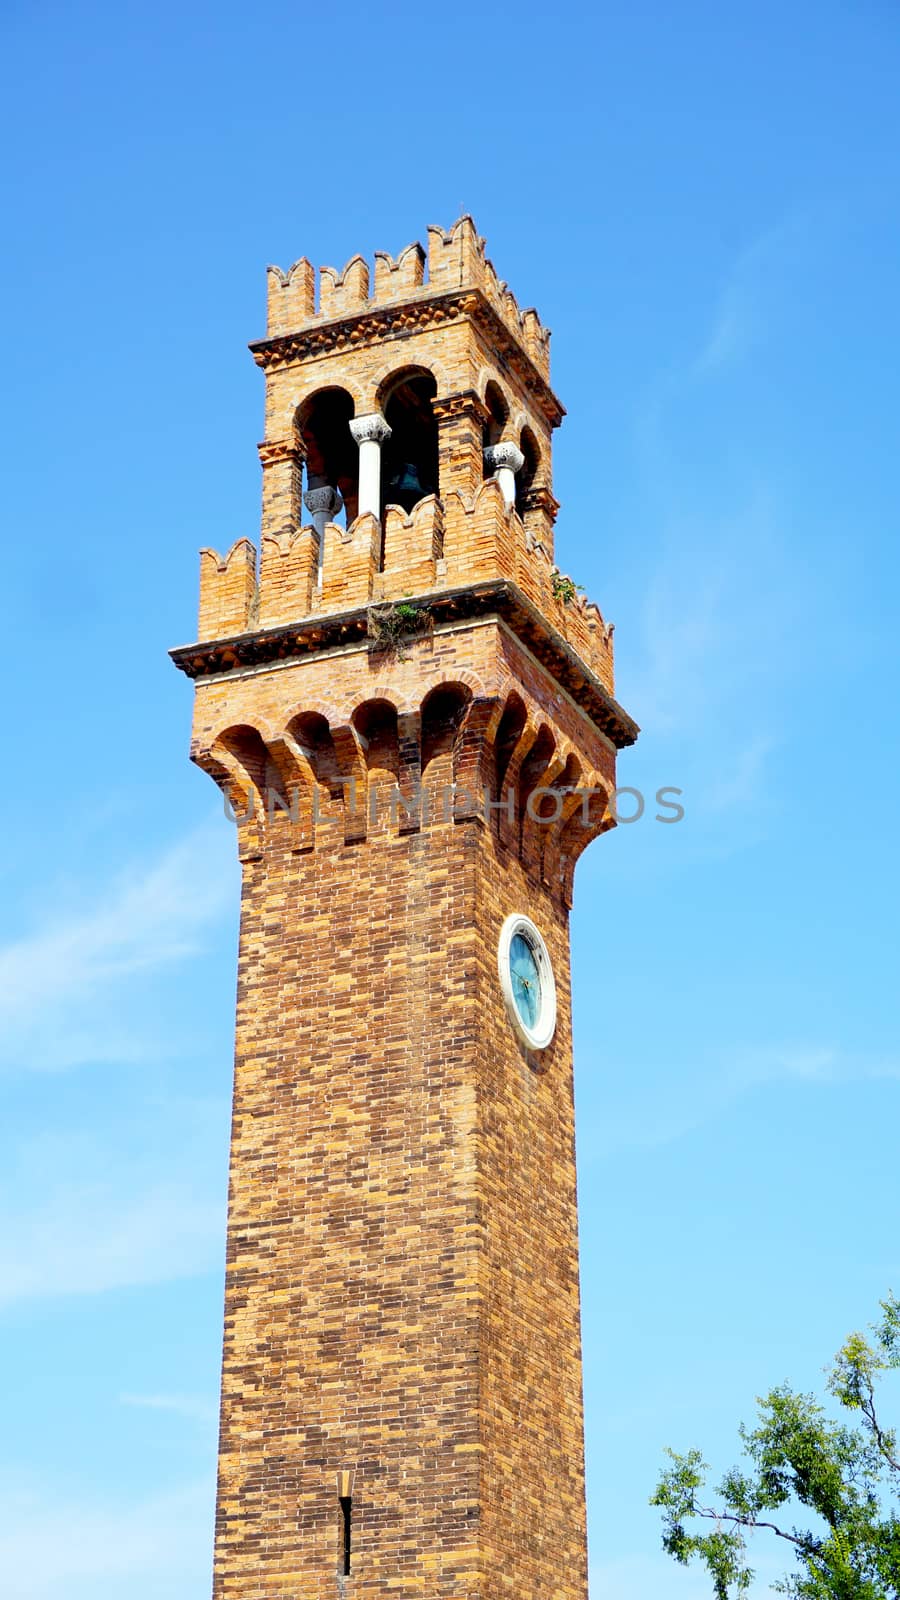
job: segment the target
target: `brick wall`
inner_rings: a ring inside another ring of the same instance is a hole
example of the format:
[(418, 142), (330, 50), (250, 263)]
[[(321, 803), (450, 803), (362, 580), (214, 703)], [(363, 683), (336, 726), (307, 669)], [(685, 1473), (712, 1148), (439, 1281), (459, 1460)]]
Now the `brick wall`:
[[(353, 1467), (353, 1561), (346, 1592), (358, 1596), (584, 1596), (586, 1591), (567, 931), (565, 914), (510, 863), (491, 830), (471, 821), (299, 856), (271, 849), (245, 865), (230, 1200), (215, 1595), (250, 1600), (324, 1600), (338, 1593), (339, 1515), (335, 1475)], [(535, 917), (550, 947), (560, 985), (558, 1034), (539, 1062), (527, 1060), (509, 1025), (496, 977), (496, 942), (504, 916), (522, 908)]]

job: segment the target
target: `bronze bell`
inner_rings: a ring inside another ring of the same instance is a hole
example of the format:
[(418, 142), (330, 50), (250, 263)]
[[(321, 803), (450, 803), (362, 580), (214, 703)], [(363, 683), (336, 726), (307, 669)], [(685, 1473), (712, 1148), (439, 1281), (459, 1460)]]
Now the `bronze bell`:
[(416, 464), (406, 463), (397, 468), (389, 480), (387, 499), (388, 503), (400, 505), (408, 514), (426, 492), (420, 481)]

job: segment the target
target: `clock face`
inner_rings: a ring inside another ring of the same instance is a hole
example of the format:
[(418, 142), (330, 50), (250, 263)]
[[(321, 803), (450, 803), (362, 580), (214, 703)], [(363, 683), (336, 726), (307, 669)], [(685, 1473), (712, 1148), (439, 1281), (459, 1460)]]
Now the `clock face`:
[(520, 1040), (531, 1050), (543, 1050), (552, 1040), (556, 1023), (556, 998), (554, 978), (546, 944), (533, 922), (523, 914), (512, 914), (505, 921), (501, 930), (498, 951), (498, 966), (501, 988), (511, 1023)]
[(533, 1030), (540, 1014), (541, 986), (539, 969), (532, 944), (523, 932), (516, 932), (511, 940), (509, 962), (514, 1000), (520, 1017), (526, 1027)]

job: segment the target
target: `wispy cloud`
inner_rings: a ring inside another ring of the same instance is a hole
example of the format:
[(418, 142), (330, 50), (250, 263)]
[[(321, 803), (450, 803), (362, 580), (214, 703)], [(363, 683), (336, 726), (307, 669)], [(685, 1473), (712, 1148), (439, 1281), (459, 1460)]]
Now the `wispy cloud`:
[(693, 376), (707, 375), (718, 371), (740, 357), (752, 344), (755, 319), (753, 313), (753, 303), (746, 284), (735, 277), (724, 289), (709, 333), (690, 370)]
[(124, 1200), (122, 1190), (101, 1182), (68, 1188), (30, 1213), (18, 1214), (13, 1233), (0, 1242), (0, 1306), (27, 1299), (90, 1294), (115, 1288), (168, 1281), (214, 1269), (224, 1240), (224, 1209), (214, 1199), (196, 1196), (186, 1184), (173, 1182), (142, 1189)]
[(712, 774), (703, 791), (702, 806), (708, 812), (719, 812), (743, 805), (752, 797), (754, 805), (758, 805), (762, 794), (765, 765), (769, 756), (777, 747), (777, 741), (769, 733), (758, 733), (751, 736), (747, 743), (730, 753), (728, 764)]
[(49, 1136), (29, 1142), (9, 1159), (0, 1179), (0, 1211), (7, 1220), (0, 1242), (0, 1307), (27, 1300), (100, 1293), (111, 1289), (164, 1282), (216, 1270), (223, 1256), (225, 1223), (224, 1183), (197, 1154), (198, 1127), (186, 1126), (165, 1150), (166, 1171), (159, 1175), (155, 1150), (114, 1152), (88, 1135)]
[(221, 826), (209, 825), (194, 831), (150, 864), (137, 864), (72, 910), (52, 909), (52, 887), (47, 888), (48, 913), (37, 928), (0, 949), (0, 1012), (3, 1016), (0, 1063), (32, 1068), (62, 1068), (83, 1062), (141, 1059), (149, 1048), (127, 1007), (114, 996), (128, 990), (144, 975), (193, 955), (200, 947), (204, 930), (234, 902), (233, 842)]
[(122, 1394), (119, 1398), (121, 1404), (134, 1408), (171, 1413), (190, 1420), (208, 1423), (216, 1419), (217, 1409), (214, 1403), (197, 1396), (170, 1394)]
[[(728, 1114), (746, 1097), (773, 1084), (791, 1082), (813, 1087), (900, 1079), (900, 1058), (861, 1058), (829, 1045), (787, 1043), (761, 1047), (737, 1047), (722, 1052), (702, 1070), (667, 1075), (677, 1083), (677, 1088), (603, 1107), (602, 1120), (596, 1129), (583, 1128), (581, 1154), (588, 1160), (616, 1151), (656, 1149), (671, 1144), (717, 1118)], [(631, 1074), (634, 1081), (647, 1081), (647, 1074)]]
[(751, 1047), (733, 1053), (729, 1077), (738, 1092), (775, 1080), (791, 1079), (807, 1083), (832, 1084), (851, 1082), (870, 1082), (900, 1078), (900, 1058), (884, 1057), (861, 1057), (831, 1046), (801, 1045), (786, 1045), (760, 1049)]
[(680, 362), (656, 371), (644, 394), (636, 420), (638, 443), (653, 474), (648, 481), (664, 499), (680, 458), (672, 450), (672, 435), (685, 411), (698, 401), (708, 400), (711, 382), (723, 390), (728, 383), (736, 394), (743, 377), (742, 366), (761, 349), (776, 328), (790, 327), (789, 317), (803, 281), (802, 273), (809, 271), (811, 251), (816, 235), (806, 216), (789, 217), (760, 232), (733, 258), (708, 310), (704, 326), (698, 327)]
[[(774, 470), (748, 439), (747, 417), (756, 403), (747, 385), (749, 361), (782, 324), (798, 293), (799, 269), (808, 259), (812, 232), (807, 218), (796, 215), (761, 232), (733, 259), (695, 346), (677, 366), (654, 374), (636, 418), (637, 441), (653, 524), (658, 530), (655, 565), (648, 573), (638, 631), (623, 635), (619, 657), (620, 691), (644, 728), (644, 748), (671, 740), (694, 816), (706, 812), (706, 840), (719, 853), (709, 825), (713, 817), (754, 812), (754, 834), (760, 832), (759, 803), (776, 745), (771, 736), (771, 696), (808, 667), (811, 637), (823, 637), (821, 581), (801, 564)], [(697, 467), (697, 428), (709, 442), (709, 465)], [(736, 849), (745, 847), (748, 835), (733, 835)]]
[(762, 337), (772, 317), (773, 301), (805, 242), (808, 224), (802, 217), (791, 217), (765, 230), (750, 241), (735, 259), (722, 286), (709, 328), (686, 376), (696, 379), (717, 375), (747, 354)]
[(203, 1591), (211, 1568), (214, 1490), (211, 1479), (188, 1483), (169, 1492), (126, 1504), (110, 1493), (98, 1501), (73, 1492), (71, 1485), (23, 1485), (21, 1475), (10, 1475), (0, 1499), (0, 1563), (4, 1600), (89, 1600), (119, 1600), (124, 1592), (134, 1600), (187, 1600)]
[(686, 515), (669, 528), (665, 550), (648, 585), (637, 642), (628, 646), (628, 698), (640, 707), (642, 727), (654, 737), (680, 737), (702, 728), (704, 748), (709, 745), (711, 732), (726, 734), (724, 749), (732, 751), (736, 706), (743, 708), (742, 737), (746, 748), (748, 731), (761, 763), (767, 730), (752, 727), (760, 687), (775, 676), (797, 643), (790, 597), (794, 592), (793, 562), (779, 533), (771, 496), (760, 486), (750, 491), (742, 506), (711, 529), (701, 515)]

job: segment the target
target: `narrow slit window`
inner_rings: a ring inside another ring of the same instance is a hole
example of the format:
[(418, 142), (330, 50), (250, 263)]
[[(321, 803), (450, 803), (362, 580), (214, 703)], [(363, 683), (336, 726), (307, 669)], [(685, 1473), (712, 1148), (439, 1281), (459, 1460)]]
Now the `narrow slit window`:
[(340, 1568), (343, 1575), (349, 1575), (351, 1568), (351, 1526), (352, 1498), (348, 1495), (339, 1497), (341, 1517), (341, 1545)]

